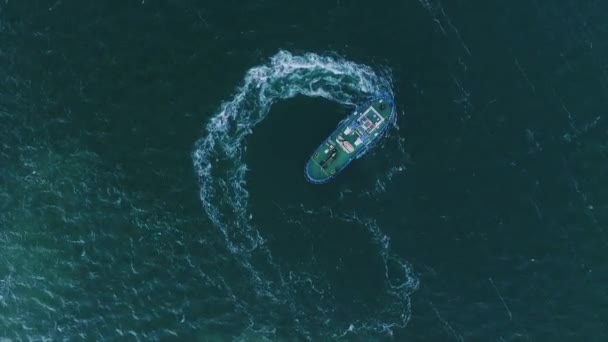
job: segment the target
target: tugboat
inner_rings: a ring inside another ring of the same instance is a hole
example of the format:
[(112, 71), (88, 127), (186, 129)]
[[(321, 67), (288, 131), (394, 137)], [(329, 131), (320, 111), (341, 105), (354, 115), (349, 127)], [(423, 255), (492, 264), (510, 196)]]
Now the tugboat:
[(395, 117), (395, 107), (393, 99), (387, 96), (381, 96), (372, 99), (360, 106), (351, 114), (339, 123), (337, 128), (315, 151), (306, 164), (305, 175), (308, 181), (315, 184), (326, 183), (343, 170), (353, 160), (363, 155), (367, 149), (383, 135)]

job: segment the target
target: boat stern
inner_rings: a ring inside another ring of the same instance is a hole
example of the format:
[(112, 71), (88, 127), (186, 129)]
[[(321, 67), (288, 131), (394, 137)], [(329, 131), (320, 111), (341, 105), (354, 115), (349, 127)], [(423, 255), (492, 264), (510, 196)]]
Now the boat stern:
[(392, 98), (388, 96), (382, 96), (377, 98), (373, 101), (372, 105), (382, 117), (386, 120), (390, 122), (394, 118), (395, 106), (394, 102)]

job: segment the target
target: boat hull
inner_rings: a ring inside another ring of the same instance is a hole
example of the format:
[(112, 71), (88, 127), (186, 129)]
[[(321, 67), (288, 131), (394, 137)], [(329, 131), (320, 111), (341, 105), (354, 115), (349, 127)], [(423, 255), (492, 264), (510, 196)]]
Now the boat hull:
[(305, 170), (305, 176), (308, 181), (315, 184), (327, 183), (340, 173), (355, 159), (360, 157), (382, 137), (395, 118), (395, 104), (390, 96), (380, 96), (373, 98), (356, 108), (352, 113), (339, 123), (336, 129), (315, 151), (306, 163)]

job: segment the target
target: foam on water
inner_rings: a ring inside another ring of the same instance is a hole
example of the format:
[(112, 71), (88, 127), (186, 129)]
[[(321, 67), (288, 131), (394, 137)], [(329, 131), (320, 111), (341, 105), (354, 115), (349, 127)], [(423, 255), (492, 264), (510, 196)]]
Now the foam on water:
[(201, 197), (205, 210), (215, 225), (221, 229), (232, 252), (240, 252), (255, 249), (263, 240), (253, 227), (247, 209), (247, 194), (245, 175), (247, 167), (243, 160), (243, 152), (245, 148), (245, 139), (256, 125), (264, 119), (275, 101), (301, 95), (313, 97), (321, 97), (346, 105), (354, 105), (359, 101), (373, 95), (385, 93), (392, 94), (390, 79), (378, 76), (370, 67), (341, 59), (313, 54), (297, 56), (285, 51), (281, 51), (272, 57), (269, 64), (252, 68), (247, 72), (244, 82), (232, 99), (222, 104), (220, 108), (207, 125), (207, 135), (196, 143), (193, 155), (195, 168), (199, 176), (201, 187)]
[[(295, 55), (281, 50), (266, 64), (252, 68), (247, 72), (242, 86), (238, 88), (232, 98), (222, 104), (206, 126), (206, 135), (196, 143), (193, 155), (194, 165), (199, 177), (201, 189), (200, 193), (203, 207), (215, 226), (220, 230), (226, 245), (248, 273), (256, 291), (273, 302), (287, 304), (301, 337), (312, 338), (308, 330), (316, 320), (315, 326), (328, 326), (328, 331), (322, 335), (337, 337), (342, 333), (372, 332), (392, 334), (392, 328), (406, 326), (410, 316), (409, 295), (417, 286), (417, 280), (412, 276), (409, 266), (390, 251), (387, 238), (373, 219), (361, 219), (355, 215), (335, 219), (365, 226), (379, 247), (378, 251), (386, 269), (385, 294), (389, 299), (385, 309), (375, 315), (368, 312), (358, 320), (342, 326), (333, 320), (331, 301), (324, 298), (324, 280), (315, 275), (284, 270), (275, 263), (262, 235), (253, 222), (253, 215), (248, 208), (248, 195), (246, 178), (247, 166), (243, 159), (246, 148), (246, 137), (253, 133), (253, 128), (265, 118), (274, 102), (298, 96), (321, 97), (345, 105), (354, 105), (370, 96), (388, 93), (392, 95), (391, 81), (388, 76), (377, 74), (372, 68), (336, 57), (331, 57), (314, 54)], [(302, 312), (301, 304), (292, 297), (295, 291), (307, 291), (319, 300), (314, 317)], [(248, 314), (251, 319), (250, 334), (265, 331), (264, 336), (273, 336), (275, 330), (267, 327)], [(402, 274), (397, 281), (388, 271), (398, 264)], [(246, 308), (252, 305), (241, 305)]]

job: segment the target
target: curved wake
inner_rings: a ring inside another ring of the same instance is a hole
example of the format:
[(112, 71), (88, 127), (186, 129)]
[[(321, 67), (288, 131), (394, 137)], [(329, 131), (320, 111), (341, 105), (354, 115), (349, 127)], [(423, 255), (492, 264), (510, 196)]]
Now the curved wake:
[(229, 248), (233, 252), (252, 250), (261, 243), (261, 237), (251, 229), (251, 223), (246, 211), (248, 194), (244, 186), (246, 166), (243, 160), (244, 141), (247, 135), (251, 134), (254, 127), (265, 118), (271, 106), (276, 100), (292, 98), (297, 95), (316, 97), (322, 97), (341, 104), (353, 105), (358, 101), (372, 95), (391, 92), (390, 81), (377, 76), (371, 68), (344, 60), (312, 54), (298, 56), (282, 51), (271, 58), (269, 64), (252, 68), (246, 74), (244, 83), (230, 101), (224, 103), (208, 124), (206, 128), (208, 135), (197, 142), (194, 154), (194, 164), (200, 178), (202, 199), (204, 207), (214, 224), (220, 227), (227, 240)]
[[(247, 72), (243, 84), (229, 101), (223, 103), (206, 127), (207, 134), (196, 143), (193, 155), (194, 165), (199, 177), (201, 188), (200, 193), (204, 208), (214, 225), (220, 229), (227, 247), (237, 258), (259, 290), (274, 302), (287, 302), (292, 311), (298, 310), (290, 296), (290, 290), (283, 289), (289, 280), (284, 279), (282, 270), (275, 264), (263, 238), (252, 222), (252, 216), (248, 210), (248, 195), (245, 176), (247, 167), (242, 156), (246, 148), (245, 139), (252, 132), (253, 128), (264, 119), (275, 101), (302, 95), (312, 97), (321, 97), (345, 105), (353, 105), (369, 97), (387, 93), (392, 95), (390, 78), (378, 76), (370, 67), (335, 57), (322, 56), (315, 54), (294, 55), (285, 51), (280, 51), (266, 64), (252, 68)], [(396, 317), (403, 327), (409, 318), (409, 299), (407, 291), (403, 290), (403, 294), (397, 294), (395, 299), (402, 305)], [(404, 285), (414, 289), (417, 284), (415, 279), (409, 275), (409, 268), (404, 266)], [(388, 257), (388, 240), (381, 245), (381, 253), (386, 265)], [(389, 292), (399, 288), (388, 279)], [(266, 266), (256, 267), (260, 254)], [(376, 237), (378, 233), (375, 225), (370, 232)], [(375, 318), (371, 317), (368, 322), (373, 322)], [(279, 282), (282, 286), (272, 285)]]

